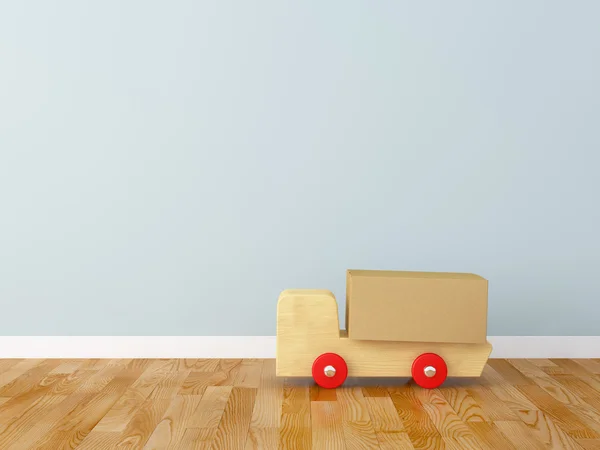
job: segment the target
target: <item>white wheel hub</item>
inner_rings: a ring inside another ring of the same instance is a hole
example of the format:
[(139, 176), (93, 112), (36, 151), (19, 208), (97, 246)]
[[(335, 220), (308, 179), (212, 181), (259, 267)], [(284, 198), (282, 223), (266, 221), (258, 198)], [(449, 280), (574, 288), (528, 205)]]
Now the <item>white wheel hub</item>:
[(424, 374), (428, 377), (430, 378), (435, 376), (436, 375), (436, 371), (435, 367), (431, 366), (428, 366), (424, 368)]
[(324, 373), (326, 376), (331, 378), (331, 377), (335, 376), (336, 372), (336, 370), (333, 366), (329, 365), (324, 368)]

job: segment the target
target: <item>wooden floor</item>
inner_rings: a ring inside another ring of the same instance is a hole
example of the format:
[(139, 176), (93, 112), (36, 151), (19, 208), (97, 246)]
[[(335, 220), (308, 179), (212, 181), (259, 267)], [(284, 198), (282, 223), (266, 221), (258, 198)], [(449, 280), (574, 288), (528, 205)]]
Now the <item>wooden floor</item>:
[(481, 379), (450, 380), (440, 389), (422, 390), (406, 379), (381, 380), (349, 379), (344, 388), (328, 391), (315, 388), (309, 380), (280, 380), (274, 376), (275, 360), (0, 360), (0, 449), (228, 449), (307, 449), (311, 448), (352, 449), (600, 449), (600, 360), (490, 360)]

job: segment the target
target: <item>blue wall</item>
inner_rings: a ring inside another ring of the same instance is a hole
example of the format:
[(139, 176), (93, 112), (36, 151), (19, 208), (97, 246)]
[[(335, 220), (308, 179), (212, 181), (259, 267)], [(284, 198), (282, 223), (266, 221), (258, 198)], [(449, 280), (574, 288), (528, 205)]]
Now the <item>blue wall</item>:
[(6, 2), (0, 9), (0, 302), (4, 335), (274, 335), (278, 291), (290, 287), (320, 287), (334, 290), (344, 311), (345, 268), (474, 271), (490, 279), (489, 335), (600, 335), (600, 237), (600, 177), (600, 3), (593, 1), (416, 2), (360, 1), (245, 2), (239, 1), (108, 1)]

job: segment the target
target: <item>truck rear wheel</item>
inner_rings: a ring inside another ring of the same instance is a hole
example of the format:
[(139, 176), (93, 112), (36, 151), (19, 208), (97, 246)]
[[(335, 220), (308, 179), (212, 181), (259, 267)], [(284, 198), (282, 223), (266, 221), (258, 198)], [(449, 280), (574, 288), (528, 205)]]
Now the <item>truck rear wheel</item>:
[(344, 359), (340, 356), (334, 353), (324, 353), (317, 357), (313, 363), (312, 370), (313, 379), (320, 387), (328, 389), (333, 389), (342, 385), (346, 379), (348, 371), (347, 365)]
[(414, 380), (420, 387), (428, 389), (433, 389), (442, 385), (446, 379), (447, 375), (447, 365), (441, 356), (433, 353), (425, 353), (417, 357), (413, 362), (411, 372)]

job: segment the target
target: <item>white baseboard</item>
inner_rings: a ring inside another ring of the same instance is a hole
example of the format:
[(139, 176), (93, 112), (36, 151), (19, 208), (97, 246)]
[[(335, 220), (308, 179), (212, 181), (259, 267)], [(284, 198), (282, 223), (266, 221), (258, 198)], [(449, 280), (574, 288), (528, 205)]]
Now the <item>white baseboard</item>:
[[(0, 358), (186, 358), (275, 358), (276, 341), (274, 336), (0, 336)], [(491, 336), (488, 338), (493, 347), (492, 358), (600, 358), (600, 336)]]
[(490, 358), (600, 358), (600, 336), (491, 336), (487, 338), (494, 348)]
[(12, 336), (10, 337), (0, 337), (0, 358), (162, 358), (275, 358), (275, 336), (38, 336)]

